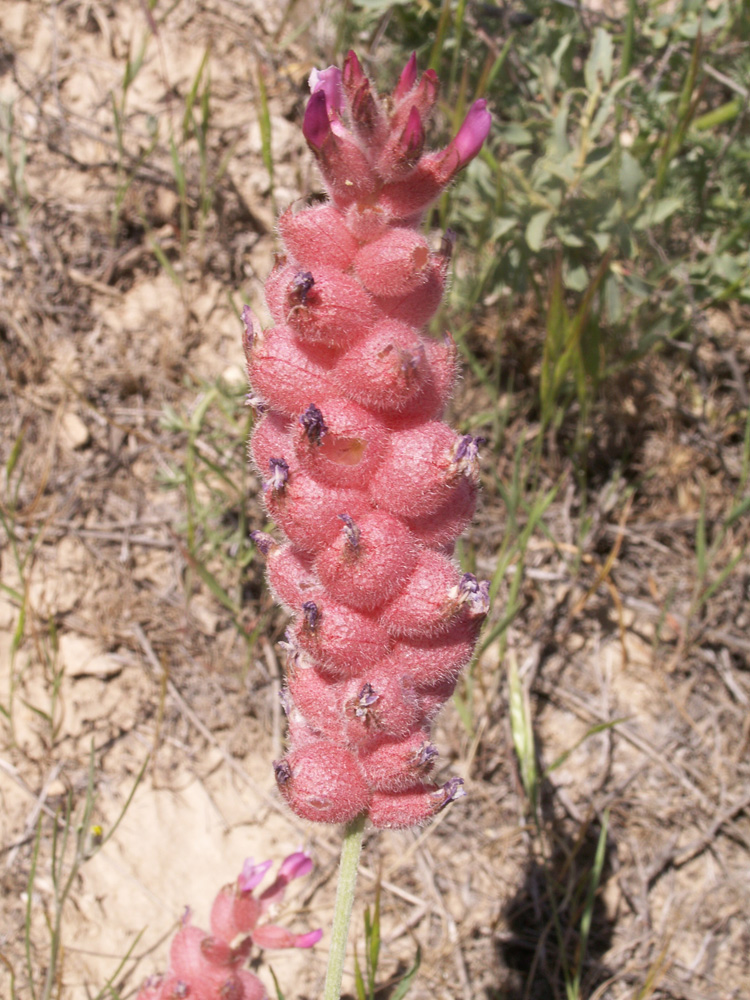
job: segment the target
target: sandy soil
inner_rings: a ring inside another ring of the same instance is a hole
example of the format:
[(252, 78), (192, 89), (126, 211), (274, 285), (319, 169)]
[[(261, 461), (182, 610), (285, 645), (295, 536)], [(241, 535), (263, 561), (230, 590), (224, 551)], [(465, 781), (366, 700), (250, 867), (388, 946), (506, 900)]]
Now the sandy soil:
[[(96, 996), (110, 977), (124, 998), (165, 962), (169, 935), (188, 902), (201, 923), (219, 886), (236, 876), (245, 856), (280, 858), (304, 843), (317, 865), (279, 916), (292, 927), (329, 926), (339, 833), (301, 823), (284, 810), (268, 765), (283, 740), (275, 643), (284, 625), (263, 587), (261, 565), (228, 568), (235, 550), (204, 540), (205, 565), (240, 605), (234, 622), (189, 554), (184, 478), (190, 421), (215, 385), (199, 444), (218, 468), (244, 477), (238, 487), (203, 478), (197, 486), (197, 506), (226, 491), (217, 537), (237, 523), (261, 527), (254, 479), (245, 468), (242, 358), (237, 311), (245, 300), (262, 310), (262, 282), (275, 250), (270, 185), (260, 152), (258, 70), (263, 67), (270, 100), (277, 206), (316, 190), (316, 177), (298, 130), (306, 76), (330, 36), (330, 23), (297, 9), (284, 25), (275, 5), (218, 0), (175, 4), (153, 34), (140, 3), (0, 1), (0, 99), (14, 110), (10, 150), (27, 158), (22, 176), (0, 157), (0, 458), (19, 457), (2, 484), (0, 632), (0, 994), (30, 997), (25, 940), (37, 992), (48, 965), (55, 895), (53, 830), (81, 820), (93, 752), (95, 803), (80, 843), (94, 854), (77, 871), (63, 912), (61, 956), (54, 995), (69, 1000)], [(383, 979), (410, 966), (419, 942), (424, 966), (410, 996), (421, 998), (553, 997), (563, 952), (573, 955), (597, 839), (608, 814), (603, 870), (583, 972), (582, 997), (723, 999), (750, 995), (750, 713), (748, 569), (742, 564), (687, 621), (696, 579), (695, 538), (703, 494), (709, 535), (714, 538), (739, 479), (750, 354), (749, 315), (734, 307), (707, 317), (709, 334), (695, 356), (656, 361), (616, 387), (623, 408), (602, 416), (601, 441), (629, 442), (629, 475), (601, 474), (582, 530), (572, 469), (551, 459), (548, 475), (564, 483), (531, 545), (521, 607), (508, 636), (531, 699), (540, 769), (570, 753), (542, 782), (543, 834), (536, 835), (525, 812), (507, 718), (507, 684), (495, 645), (480, 660), (467, 728), (450, 706), (436, 732), (447, 770), (464, 775), (470, 795), (425, 831), (369, 835), (355, 925), (373, 896), (375, 874), (383, 878)], [(216, 192), (201, 222), (200, 159), (194, 138), (178, 145), (191, 194), (186, 232), (167, 137), (180, 134), (185, 99), (209, 50), (212, 118), (206, 162)], [(266, 954), (258, 972), (271, 989), (269, 960), (288, 998), (319, 996), (326, 957), (327, 936), (311, 954)], [(484, 503), (472, 533), (480, 569), (490, 573), (506, 517), (491, 480), (511, 474), (512, 446), (488, 470)], [(720, 545), (711, 579), (748, 543), (748, 523), (740, 519)], [(122, 102), (125, 64), (144, 56), (121, 110), (123, 151), (119, 153), (112, 102)], [(120, 826), (97, 854), (93, 826), (110, 831), (147, 764)], [(481, 389), (466, 381), (454, 406), (458, 414), (481, 404)], [(546, 878), (556, 892), (562, 943), (554, 931)], [(620, 723), (583, 739), (594, 725), (617, 719)], [(61, 862), (66, 876), (74, 859), (70, 843)], [(522, 416), (508, 438), (519, 440)]]

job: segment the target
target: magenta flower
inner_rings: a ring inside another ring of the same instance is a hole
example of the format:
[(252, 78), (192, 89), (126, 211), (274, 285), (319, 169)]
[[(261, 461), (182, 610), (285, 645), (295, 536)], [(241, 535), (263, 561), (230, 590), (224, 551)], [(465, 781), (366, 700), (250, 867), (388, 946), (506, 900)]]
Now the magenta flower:
[(470, 109), (459, 131), (451, 144), (459, 156), (459, 169), (463, 168), (472, 159), (478, 154), (489, 133), (491, 125), (491, 115), (486, 109), (486, 100), (480, 99), (475, 102)]
[(261, 981), (243, 966), (254, 945), (260, 948), (310, 948), (322, 938), (322, 929), (296, 934), (274, 924), (258, 924), (271, 908), (282, 901), (287, 885), (294, 879), (309, 874), (313, 862), (304, 852), (295, 852), (284, 860), (272, 885), (258, 897), (253, 894), (272, 864), (271, 860), (255, 865), (252, 858), (247, 859), (236, 882), (221, 889), (213, 903), (210, 920), (211, 932), (207, 933), (191, 924), (191, 911), (186, 908), (181, 928), (172, 940), (169, 970), (162, 976), (151, 976), (142, 987), (136, 1000), (267, 1000), (267, 993)]
[(322, 90), (325, 95), (327, 110), (336, 112), (340, 110), (343, 98), (342, 89), (342, 72), (336, 67), (332, 66), (320, 71), (314, 68), (309, 77), (309, 87), (312, 94)]
[[(287, 682), (282, 701), (289, 721), (289, 750), (273, 767), (281, 794), (299, 816), (319, 822), (347, 822), (366, 812), (376, 826), (401, 827), (423, 822), (463, 793), (461, 779), (452, 777), (442, 786), (430, 782), (438, 752), (430, 740), (431, 721), (453, 692), (461, 670), (470, 661), (489, 602), (489, 585), (461, 572), (452, 556), (456, 538), (472, 519), (477, 497), (480, 438), (457, 434), (442, 418), (456, 379), (456, 348), (450, 335), (438, 340), (422, 331), (442, 302), (455, 235), (447, 232), (437, 247), (422, 234), (422, 214), (458, 172), (479, 152), (492, 123), (484, 100), (475, 101), (455, 138), (443, 150), (425, 153), (426, 131), (437, 101), (440, 82), (432, 69), (419, 76), (414, 55), (409, 59), (391, 96), (379, 96), (353, 51), (340, 72), (333, 67), (314, 73), (302, 130), (317, 160), (331, 200), (281, 217), (279, 228), (285, 251), (266, 282), (266, 298), (275, 326), (263, 332), (249, 310), (243, 313), (248, 374), (255, 395), (265, 404), (250, 445), (263, 485), (264, 507), (286, 537), (277, 542), (259, 533), (253, 536), (266, 557), (270, 589), (294, 616), (285, 642)], [(288, 933), (272, 927), (252, 931), (256, 943), (289, 941)]]

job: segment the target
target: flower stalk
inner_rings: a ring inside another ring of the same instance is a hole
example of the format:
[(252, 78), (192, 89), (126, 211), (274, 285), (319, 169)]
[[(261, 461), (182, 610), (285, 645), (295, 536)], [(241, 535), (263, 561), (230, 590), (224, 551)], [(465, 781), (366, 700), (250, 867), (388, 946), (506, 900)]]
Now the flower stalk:
[(341, 993), (341, 987), (348, 935), (358, 874), (358, 866), (367, 815), (363, 813), (346, 825), (343, 838), (329, 956), (323, 1000), (339, 1000)]

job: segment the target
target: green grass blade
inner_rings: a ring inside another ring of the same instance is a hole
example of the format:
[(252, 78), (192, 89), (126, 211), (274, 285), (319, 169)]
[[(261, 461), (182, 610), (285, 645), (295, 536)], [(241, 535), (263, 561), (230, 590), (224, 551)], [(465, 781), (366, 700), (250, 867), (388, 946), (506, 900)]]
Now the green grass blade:
[(273, 980), (277, 1000), (285, 1000), (284, 994), (281, 990), (277, 977), (273, 969), (269, 964), (269, 971)]
[(574, 995), (577, 999), (580, 995), (580, 986), (585, 955), (592, 922), (595, 896), (600, 883), (605, 857), (607, 835), (609, 820), (609, 809), (603, 813), (601, 829), (598, 840), (594, 862), (589, 883), (586, 901), (580, 925), (580, 944), (578, 960), (574, 983)]
[(523, 689), (520, 679), (515, 655), (511, 654), (508, 658), (509, 711), (512, 740), (519, 764), (521, 780), (532, 812), (536, 812), (538, 785), (533, 727), (528, 693)]
[(631, 717), (622, 717), (610, 721), (594, 725), (567, 750), (561, 754), (544, 770), (543, 775), (545, 779), (568, 759), (575, 750), (588, 740), (592, 736), (615, 727), (620, 724), (629, 721)]
[(390, 1000), (402, 1000), (406, 996), (410, 989), (416, 976), (421, 964), (421, 950), (418, 945), (414, 964), (407, 972), (398, 984), (390, 996)]

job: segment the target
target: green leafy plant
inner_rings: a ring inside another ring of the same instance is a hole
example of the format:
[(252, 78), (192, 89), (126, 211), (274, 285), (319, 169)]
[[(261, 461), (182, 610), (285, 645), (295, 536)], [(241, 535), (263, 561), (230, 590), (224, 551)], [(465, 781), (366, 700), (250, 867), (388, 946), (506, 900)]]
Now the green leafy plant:
[[(578, 457), (585, 455), (594, 403), (613, 373), (688, 332), (703, 309), (731, 298), (750, 299), (750, 254), (746, 168), (750, 147), (743, 123), (748, 112), (746, 80), (750, 62), (742, 5), (720, 2), (711, 8), (694, 0), (677, 6), (629, 3), (624, 18), (591, 23), (570, 6), (538, 7), (532, 3), (522, 17), (487, 5), (476, 11), (462, 3), (385, 4), (359, 1), (355, 6), (350, 31), (381, 22), (396, 64), (412, 46), (449, 80), (444, 107), (457, 116), (471, 99), (486, 97), (502, 116), (491, 143), (439, 205), (439, 221), (456, 227), (474, 251), (473, 262), (456, 278), (443, 323), (460, 314), (466, 331), (458, 341), (473, 370), (485, 368), (485, 382), (497, 384), (503, 352), (480, 353), (465, 318), (469, 309), (502, 342), (505, 321), (523, 300), (534, 304), (545, 351), (538, 383), (540, 422), (558, 433), (573, 415), (572, 449)], [(691, 256), (684, 255), (686, 234), (693, 233)], [(494, 41), (501, 26), (502, 45)]]

